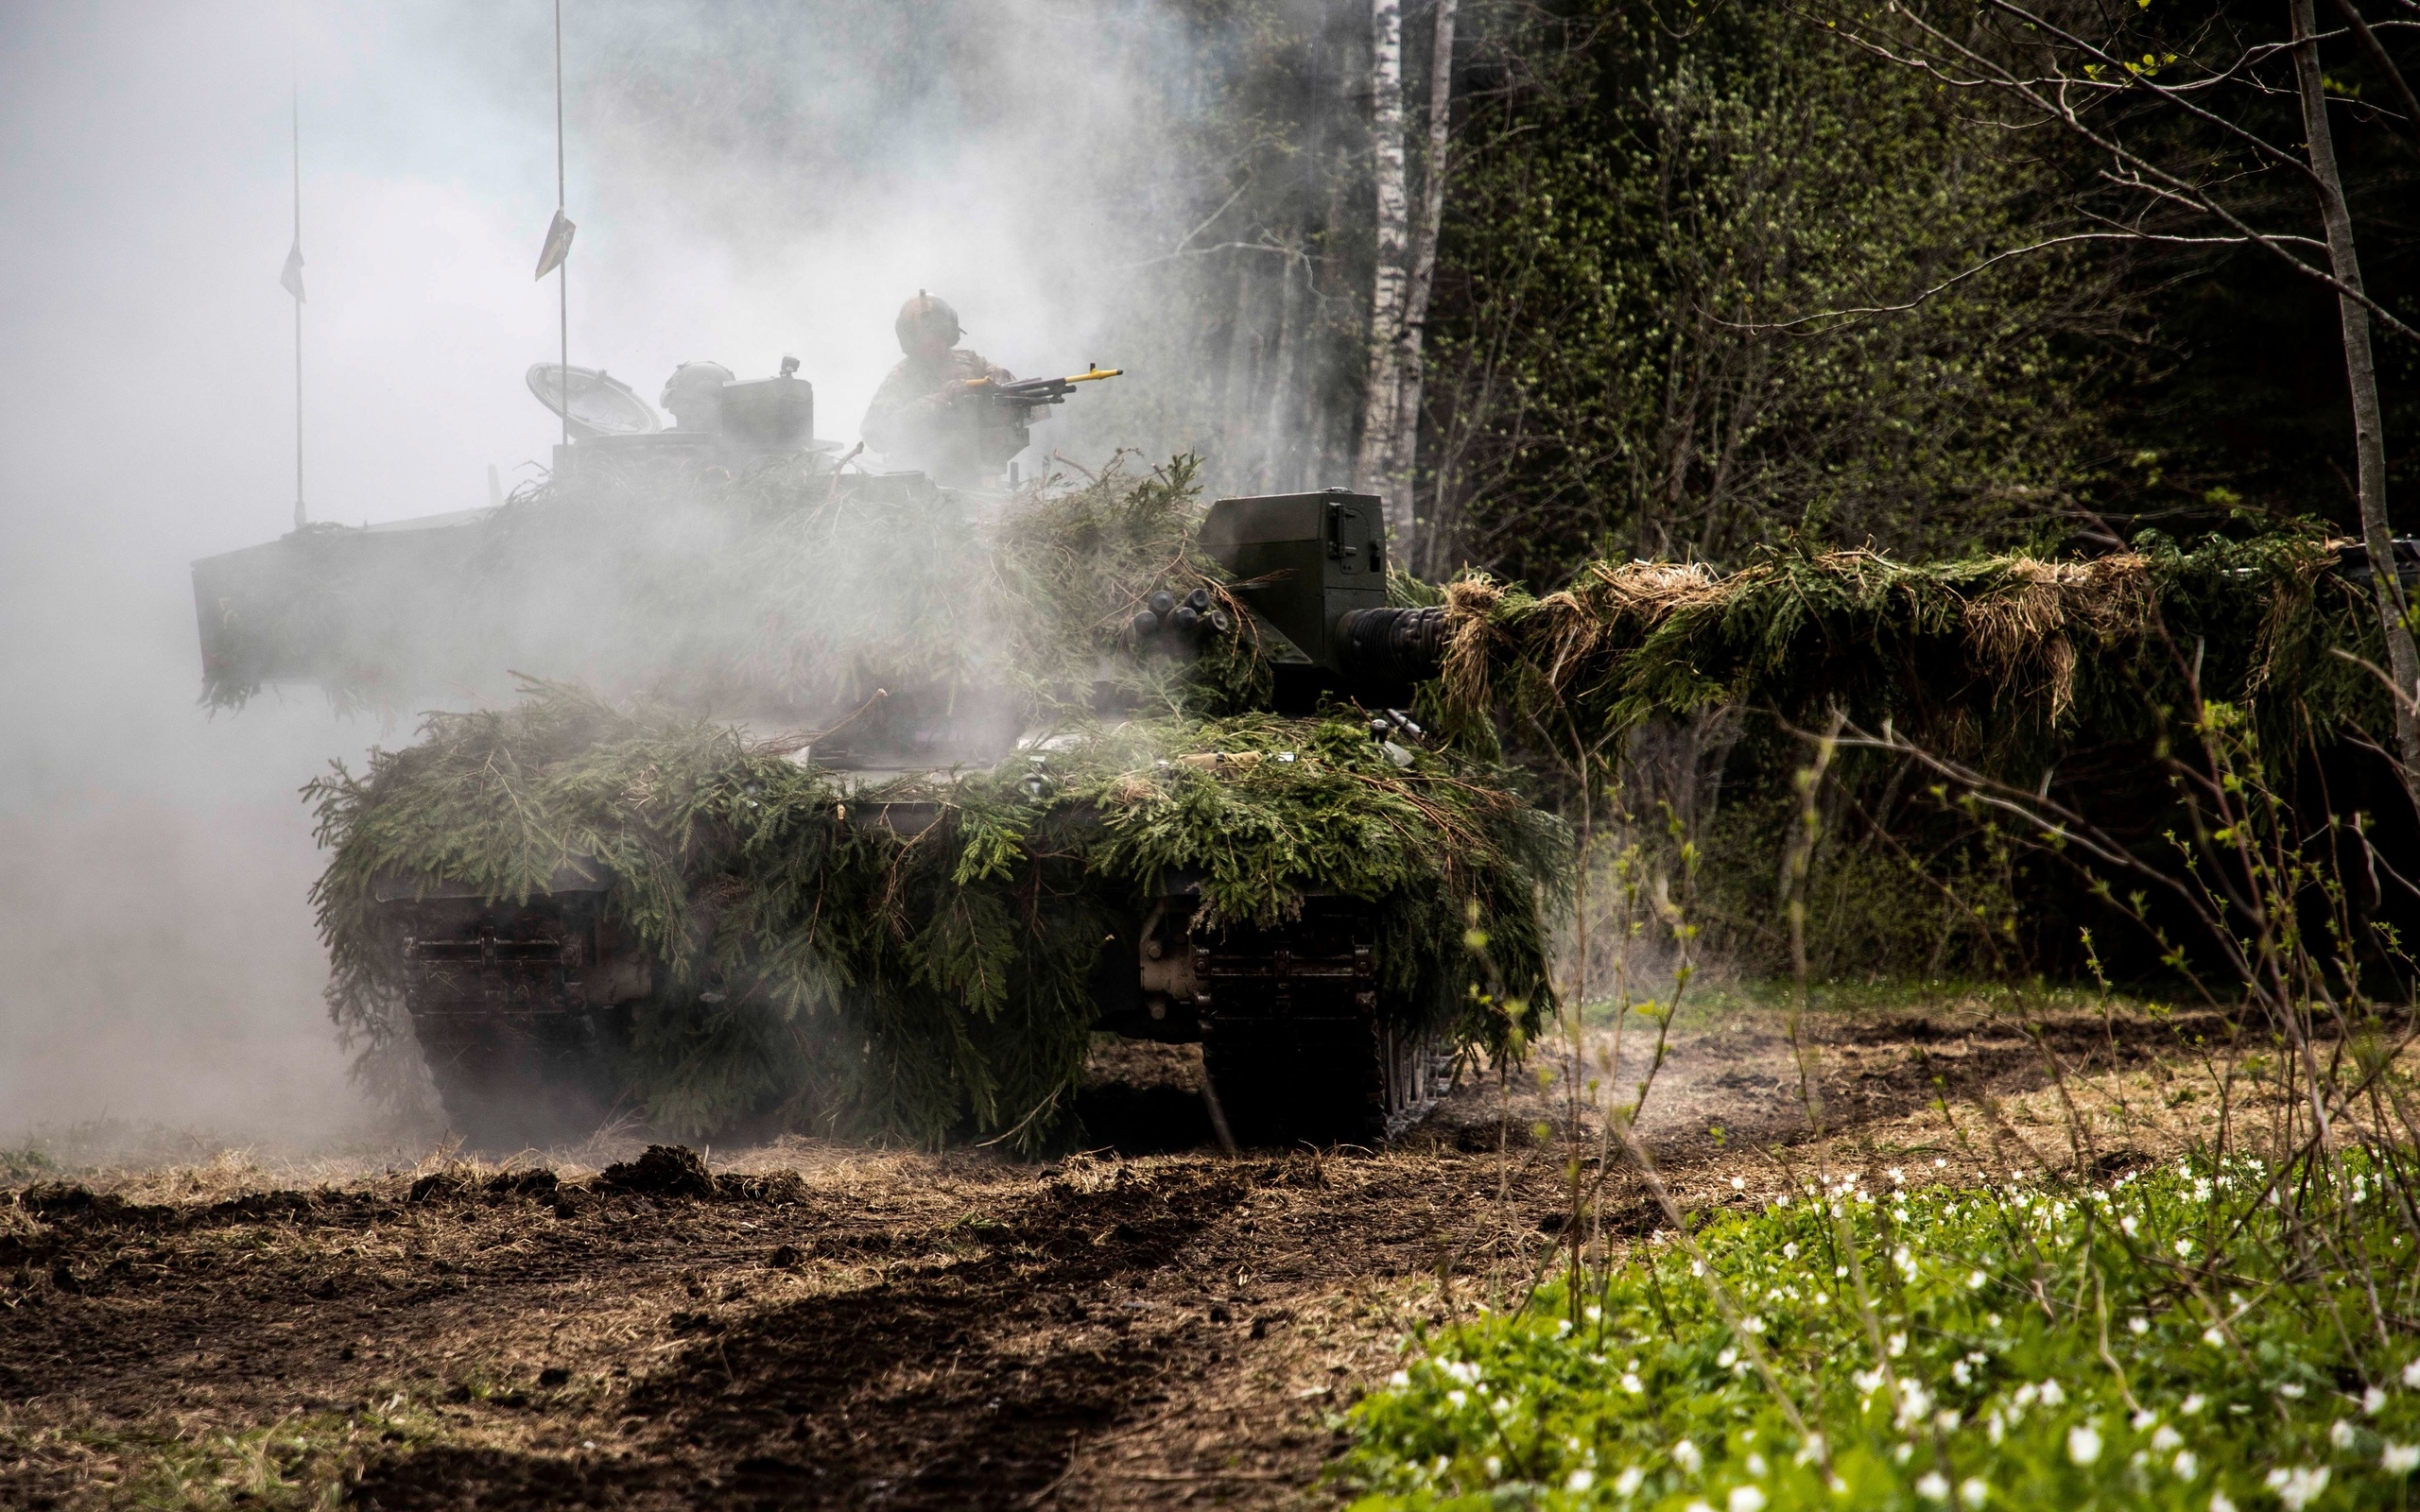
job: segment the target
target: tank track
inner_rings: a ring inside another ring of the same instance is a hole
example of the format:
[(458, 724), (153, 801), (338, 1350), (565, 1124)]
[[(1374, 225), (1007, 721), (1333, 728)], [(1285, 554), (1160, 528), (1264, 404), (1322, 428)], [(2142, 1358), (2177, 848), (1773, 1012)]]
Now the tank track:
[(1384, 1010), (1366, 910), (1338, 900), (1312, 900), (1300, 919), (1270, 930), (1236, 928), (1194, 946), (1193, 968), (1205, 1070), (1229, 1127), (1239, 1144), (1377, 1143), (1396, 1137), (1433, 1108), (1450, 1085), (1451, 1052), (1415, 1012)]
[(517, 906), (462, 898), (431, 899), (395, 905), (406, 971), (406, 1002), (418, 1041), (454, 1129), (476, 1148), (516, 1150), (590, 1137), (614, 1117), (618, 1100), (617, 1058), (627, 1040), (627, 1009), (592, 1002), (599, 931), (592, 894), (558, 894)]

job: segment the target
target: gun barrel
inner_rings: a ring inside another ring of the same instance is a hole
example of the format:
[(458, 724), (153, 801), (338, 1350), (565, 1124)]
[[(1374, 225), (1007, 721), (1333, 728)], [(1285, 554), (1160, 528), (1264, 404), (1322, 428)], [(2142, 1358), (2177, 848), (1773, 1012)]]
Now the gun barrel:
[(1338, 656), (1346, 674), (1354, 682), (1387, 686), (1407, 685), (1438, 676), (1445, 649), (1445, 610), (1434, 606), (1418, 608), (1383, 607), (1351, 610), (1342, 615), (1337, 625)]

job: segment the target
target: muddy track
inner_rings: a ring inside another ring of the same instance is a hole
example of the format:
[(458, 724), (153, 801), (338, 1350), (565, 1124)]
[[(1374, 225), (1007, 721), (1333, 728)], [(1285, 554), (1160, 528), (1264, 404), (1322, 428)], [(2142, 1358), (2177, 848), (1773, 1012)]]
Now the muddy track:
[[(1558, 1108), (1552, 1092), (1484, 1085), (1461, 1091), (1412, 1142), (1378, 1154), (1098, 1154), (1040, 1167), (977, 1154), (887, 1155), (796, 1143), (758, 1152), (723, 1175), (557, 1180), (546, 1171), (376, 1175), (322, 1190), (122, 1196), (66, 1184), (21, 1190), (0, 1214), (0, 1506), (120, 1505), (128, 1433), (189, 1437), (290, 1420), (321, 1422), (352, 1504), (370, 1507), (955, 1507), (1320, 1504), (1339, 1410), (1388, 1370), (1404, 1330), (1490, 1293), (1518, 1292), (1566, 1228), (1565, 1149), (1532, 1142)], [(1693, 1208), (1746, 1203), (1781, 1176), (1761, 1149), (1803, 1137), (1792, 1063), (1772, 1020), (1737, 1018), (1678, 1043), (1647, 1126), (1668, 1177)], [(1934, 1081), (2017, 1095), (2048, 1079), (2038, 1048), (1986, 1024), (1907, 1017), (1895, 1035), (1875, 1022), (1835, 1025), (1824, 1095), (1842, 1121), (1923, 1151)], [(1106, 1107), (1131, 1150), (1185, 1144), (1198, 1104), (1127, 1091)], [(1664, 1219), (1627, 1174), (1615, 1174), (1591, 1220), (1611, 1236), (1642, 1235)], [(2062, 1057), (2107, 1053), (2098, 1024), (2063, 1027)], [(407, 1431), (354, 1432), (382, 1414), (419, 1415)], [(1164, 1103), (1173, 1121), (1156, 1128), (1132, 1115)]]

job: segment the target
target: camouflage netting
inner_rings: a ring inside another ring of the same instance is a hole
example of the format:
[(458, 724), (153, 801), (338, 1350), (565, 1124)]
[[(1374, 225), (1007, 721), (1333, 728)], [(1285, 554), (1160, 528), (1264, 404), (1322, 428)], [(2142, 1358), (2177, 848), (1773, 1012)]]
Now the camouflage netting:
[(1698, 564), (1592, 563), (1568, 589), (1541, 597), (1477, 575), (1445, 585), (1451, 629), (1441, 703), (1467, 725), (1506, 716), (1562, 738), (1592, 741), (1658, 715), (1684, 716), (1720, 705), (1752, 705), (1815, 728), (1835, 709), (1870, 730), (1885, 725), (1952, 754), (1997, 765), (2032, 763), (2055, 745), (2148, 737), (2188, 706), (2188, 680), (2208, 699), (2256, 706), (2273, 742), (2386, 727), (2390, 715), (2382, 684), (2352, 656), (2383, 665), (2381, 637), (2368, 584), (2329, 571), (2339, 552), (2319, 534), (2285, 533), (2187, 548), (2149, 534), (2127, 552), (2066, 562), (2012, 554), (1944, 564), (1908, 564), (1867, 551), (1769, 551), (1745, 569), (1721, 576)]
[[(731, 576), (711, 588), (684, 584), (654, 621), (745, 602), (662, 664), (691, 657), (731, 678), (837, 679), (807, 704), (860, 709), (873, 687), (922, 689), (898, 703), (1009, 696), (1029, 733), (1049, 738), (998, 769), (948, 770), (866, 789), (817, 765), (806, 737), (732, 725), (648, 697), (615, 702), (562, 684), (532, 683), (513, 708), (430, 716), (418, 746), (375, 753), (366, 774), (337, 770), (311, 788), (332, 861), (313, 895), (335, 967), (331, 1009), (374, 1072), (405, 1035), (402, 960), (372, 897), (382, 873), (442, 876), (507, 901), (540, 893), (566, 861), (598, 871), (610, 911), (663, 968), (637, 1014), (624, 1081), (658, 1129), (699, 1136), (771, 1108), (792, 1126), (1042, 1142), (1064, 1127), (1097, 1012), (1087, 983), (1108, 926), (1172, 872), (1199, 878), (1199, 928), (1275, 923), (1316, 893), (1368, 902), (1388, 1000), (1434, 1018), (1461, 1042), (1495, 1040), (1550, 1002), (1543, 923), (1564, 872), (1562, 827), (1522, 801), (1496, 766), (1449, 749), (1388, 752), (1353, 708), (1300, 719), (1250, 712), (1269, 675), (1248, 635), (1212, 643), (1198, 661), (1129, 651), (1122, 628), (1152, 589), (1222, 588), (1219, 572), (1189, 544), (1199, 513), (1183, 464), (1137, 479), (1114, 470), (1090, 487), (1024, 498), (966, 549), (923, 536), (903, 546), (889, 583), (920, 606), (821, 642), (815, 595), (800, 586), (781, 621), (785, 575), (831, 581), (810, 541), (756, 542), (757, 565), (683, 568)], [(940, 821), (909, 836), (848, 819), (848, 810), (900, 800), (938, 803)], [(777, 523), (778, 536), (820, 527), (812, 512)]]

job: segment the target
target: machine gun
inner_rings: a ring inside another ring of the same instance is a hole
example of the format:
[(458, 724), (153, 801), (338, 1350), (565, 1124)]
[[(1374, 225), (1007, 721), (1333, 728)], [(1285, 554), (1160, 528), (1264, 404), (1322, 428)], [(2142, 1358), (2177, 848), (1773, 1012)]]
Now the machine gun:
[(1038, 378), (1002, 383), (987, 378), (964, 380), (961, 386), (969, 392), (992, 399), (1003, 406), (1020, 409), (1046, 404), (1062, 404), (1077, 384), (1105, 380), (1122, 375), (1123, 369), (1103, 369), (1089, 362), (1087, 370), (1079, 374), (1051, 378)]

